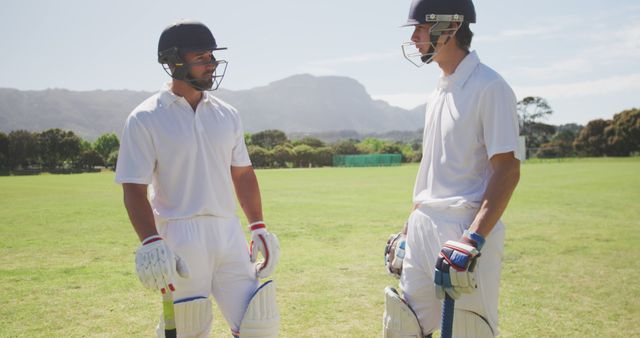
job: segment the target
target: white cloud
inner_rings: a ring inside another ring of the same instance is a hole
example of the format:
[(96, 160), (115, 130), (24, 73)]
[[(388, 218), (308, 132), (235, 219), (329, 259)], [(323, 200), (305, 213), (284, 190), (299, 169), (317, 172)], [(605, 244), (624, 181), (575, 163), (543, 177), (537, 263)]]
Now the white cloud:
[(407, 109), (412, 109), (422, 104), (426, 103), (427, 93), (422, 92), (420, 93), (403, 93), (383, 95), (372, 95), (373, 98), (379, 100), (383, 100), (391, 105)]
[(602, 96), (607, 94), (611, 94), (632, 91), (636, 93), (640, 91), (640, 74), (630, 74), (628, 75), (614, 76), (602, 79), (591, 80), (560, 84), (554, 84), (538, 86), (514, 86), (514, 90), (519, 98), (527, 96), (540, 96), (546, 98), (572, 98), (590, 96)]

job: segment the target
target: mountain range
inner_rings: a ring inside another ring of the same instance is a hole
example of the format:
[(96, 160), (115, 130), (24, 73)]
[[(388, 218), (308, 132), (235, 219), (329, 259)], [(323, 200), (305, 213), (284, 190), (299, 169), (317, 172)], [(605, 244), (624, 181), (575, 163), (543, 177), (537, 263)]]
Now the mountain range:
[[(220, 89), (213, 93), (239, 110), (246, 131), (251, 133), (268, 129), (278, 129), (290, 134), (308, 135), (321, 134), (334, 131), (350, 131), (360, 134), (387, 133), (391, 131), (415, 131), (423, 127), (424, 115), (424, 105), (408, 110), (390, 105), (384, 101), (372, 99), (363, 86), (355, 80), (347, 77), (329, 76), (318, 77), (304, 74), (293, 76), (273, 82), (265, 86), (236, 91)], [(63, 89), (51, 89), (36, 91), (25, 91), (0, 87), (0, 131), (7, 132), (20, 129), (39, 131), (54, 128), (73, 131), (82, 137), (92, 140), (107, 132), (119, 134), (126, 118), (133, 108), (154, 93), (141, 91), (117, 90), (74, 91)]]

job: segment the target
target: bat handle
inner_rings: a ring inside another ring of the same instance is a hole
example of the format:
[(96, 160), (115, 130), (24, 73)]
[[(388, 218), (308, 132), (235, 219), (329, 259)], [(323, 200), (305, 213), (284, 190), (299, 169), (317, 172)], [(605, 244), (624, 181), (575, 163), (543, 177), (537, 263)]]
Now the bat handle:
[(163, 303), (163, 314), (165, 333), (165, 338), (176, 338), (177, 336), (175, 320), (174, 307), (173, 297), (172, 292), (168, 291), (162, 295)]
[(452, 338), (453, 322), (454, 312), (455, 300), (450, 297), (448, 293), (445, 293), (445, 297), (442, 308), (442, 319), (441, 334), (441, 338)]

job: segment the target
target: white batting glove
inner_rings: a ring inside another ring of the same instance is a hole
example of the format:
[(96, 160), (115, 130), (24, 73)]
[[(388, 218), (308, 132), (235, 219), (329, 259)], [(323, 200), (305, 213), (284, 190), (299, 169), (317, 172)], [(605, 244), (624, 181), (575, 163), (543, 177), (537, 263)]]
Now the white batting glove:
[[(260, 221), (249, 224), (249, 228), (251, 231), (250, 256), (250, 261), (255, 264), (256, 276), (259, 278), (265, 278), (272, 274), (279, 260), (280, 252), (279, 242), (276, 235), (270, 233), (266, 230), (266, 226), (264, 222)], [(258, 262), (257, 262), (258, 253), (262, 254), (264, 259)]]
[(460, 298), (461, 294), (473, 292), (477, 287), (477, 283), (475, 278), (477, 259), (480, 255), (480, 251), (485, 241), (484, 237), (474, 232), (466, 230), (459, 241), (447, 241), (441, 250), (438, 258), (436, 262), (434, 281), (436, 285), (436, 296), (442, 300), (447, 292), (454, 299)]
[(405, 256), (406, 236), (404, 233), (400, 232), (400, 233), (390, 235), (385, 248), (385, 264), (388, 273), (396, 278), (400, 278), (402, 272), (403, 262)]
[(141, 282), (145, 287), (156, 290), (161, 290), (163, 294), (168, 290), (175, 291), (174, 283), (176, 275), (185, 278), (189, 277), (189, 271), (186, 263), (178, 256), (173, 253), (159, 234), (145, 238), (136, 252), (136, 271)]

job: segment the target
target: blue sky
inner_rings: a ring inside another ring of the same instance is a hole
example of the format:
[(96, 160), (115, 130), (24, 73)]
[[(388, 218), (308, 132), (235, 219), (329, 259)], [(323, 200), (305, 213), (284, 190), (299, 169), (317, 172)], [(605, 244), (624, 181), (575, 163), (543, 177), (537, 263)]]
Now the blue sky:
[[(234, 90), (262, 86), (290, 75), (302, 73), (348, 76), (361, 82), (372, 96), (406, 108), (417, 107), (434, 87), (440, 72), (435, 64), (418, 69), (403, 59), (399, 45), (410, 37), (411, 29), (398, 27), (406, 21), (410, 0), (321, 0), (135, 1), (7, 0), (0, 14), (0, 86), (28, 90), (63, 88), (75, 90), (111, 89), (156, 90), (168, 79), (155, 59), (158, 35), (166, 25), (180, 18), (193, 18), (206, 23), (212, 30), (219, 44), (230, 49), (218, 55), (230, 62), (222, 87)], [(607, 118), (624, 109), (640, 106), (640, 3), (636, 0), (541, 0), (531, 1), (475, 0), (478, 24), (472, 25), (475, 36), (472, 45), (484, 63), (497, 70), (511, 84), (519, 98), (532, 95), (546, 98), (555, 112), (547, 122), (555, 124), (574, 122), (584, 124), (594, 118)]]

